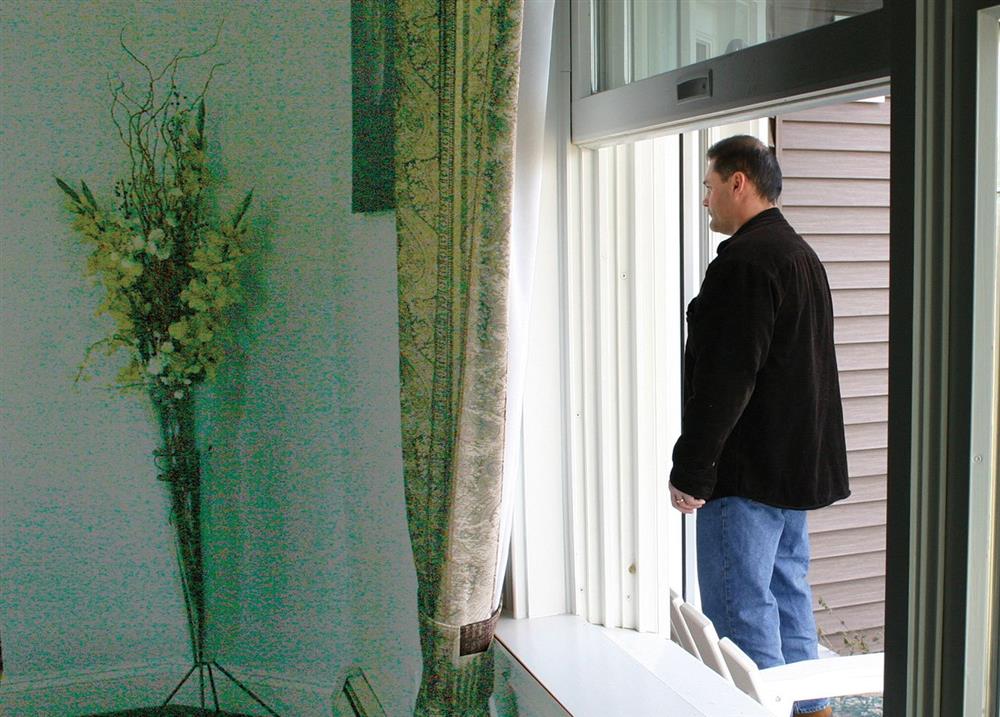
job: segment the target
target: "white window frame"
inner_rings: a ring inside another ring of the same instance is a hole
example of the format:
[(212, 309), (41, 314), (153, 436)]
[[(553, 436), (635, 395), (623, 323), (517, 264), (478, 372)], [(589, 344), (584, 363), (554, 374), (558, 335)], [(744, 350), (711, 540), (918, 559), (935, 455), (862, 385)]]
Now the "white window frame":
[(997, 679), (998, 591), (1000, 552), (998, 531), (1000, 456), (997, 437), (1000, 430), (1000, 228), (997, 217), (1000, 212), (1000, 152), (998, 112), (1000, 95), (1000, 6), (980, 12), (978, 18), (979, 40), (977, 110), (977, 176), (973, 336), (972, 405), (970, 483), (968, 537), (968, 582), (966, 612), (965, 663), (965, 714), (979, 714), (993, 702), (995, 708), (999, 687), (993, 682)]

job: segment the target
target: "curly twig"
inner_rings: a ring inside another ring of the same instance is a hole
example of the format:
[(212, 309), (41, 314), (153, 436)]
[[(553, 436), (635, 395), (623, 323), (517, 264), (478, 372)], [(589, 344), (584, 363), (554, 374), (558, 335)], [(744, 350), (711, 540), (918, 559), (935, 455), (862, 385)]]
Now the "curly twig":
[(125, 26), (123, 26), (119, 35), (119, 42), (122, 49), (127, 54), (137, 63), (146, 70), (148, 76), (151, 84), (154, 82), (152, 71), (149, 66), (130, 50), (124, 41)]
[(210, 45), (202, 50), (190, 55), (177, 55), (177, 61), (201, 57), (207, 54), (217, 47), (221, 34), (224, 23), (224, 19), (219, 21), (220, 22), (213, 40)]
[[(157, 74), (124, 41), (125, 27), (120, 31), (119, 42), (122, 50), (144, 70), (147, 80), (145, 92), (140, 98), (132, 97), (119, 77), (117, 85), (109, 78), (112, 100), (112, 117), (123, 143), (127, 146), (131, 162), (131, 182), (125, 194), (132, 193), (136, 200), (133, 205), (138, 208), (144, 231), (161, 224), (168, 209), (165, 187), (168, 167), (176, 176), (182, 172), (180, 130), (174, 123), (176, 118), (190, 111), (203, 101), (215, 72), (223, 63), (215, 63), (209, 70), (205, 81), (196, 97), (182, 106), (176, 79), (181, 62), (206, 55), (218, 46), (224, 22), (220, 22), (211, 43), (199, 51), (189, 53), (179, 48)], [(158, 86), (166, 77), (169, 83), (165, 97), (159, 99)], [(119, 110), (127, 115), (125, 120), (119, 120)]]
[(130, 99), (124, 91), (124, 84), (119, 76), (119, 84), (115, 87), (109, 72), (108, 79), (108, 83), (112, 98), (112, 103), (110, 109), (111, 118), (124, 144), (128, 145), (122, 126), (118, 119), (116, 110), (119, 105), (123, 105), (120, 98), (124, 96), (128, 99)]

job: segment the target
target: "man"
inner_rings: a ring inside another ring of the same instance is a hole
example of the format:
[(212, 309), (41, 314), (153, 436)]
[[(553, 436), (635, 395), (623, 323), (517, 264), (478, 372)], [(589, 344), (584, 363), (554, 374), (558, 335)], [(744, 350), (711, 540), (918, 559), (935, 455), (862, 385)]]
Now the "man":
[[(781, 190), (781, 172), (773, 153), (756, 138), (736, 135), (709, 148), (704, 200), (713, 230), (732, 235), (718, 247), (698, 295), (688, 307), (688, 339), (685, 354), (685, 398), (681, 434), (674, 448), (670, 487), (674, 506), (684, 514), (697, 513), (698, 572), (703, 608), (721, 636), (728, 636), (762, 668), (817, 657), (817, 639), (807, 575), (809, 552), (806, 512), (849, 496), (842, 410), (834, 345), (832, 305), (826, 274), (816, 254), (786, 221), (775, 205)], [(832, 713), (825, 698), (795, 703), (794, 714), (828, 716)]]

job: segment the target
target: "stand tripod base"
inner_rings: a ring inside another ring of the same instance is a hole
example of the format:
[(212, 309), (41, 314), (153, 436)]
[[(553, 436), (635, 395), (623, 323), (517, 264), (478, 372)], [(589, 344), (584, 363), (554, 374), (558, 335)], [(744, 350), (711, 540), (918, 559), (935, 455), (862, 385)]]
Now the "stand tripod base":
[(174, 697), (197, 669), (198, 673), (200, 700), (200, 706), (202, 710), (206, 710), (205, 675), (207, 671), (215, 713), (219, 713), (220, 709), (213, 671), (213, 667), (220, 672), (241, 690), (267, 711), (272, 717), (280, 717), (280, 715), (268, 706), (264, 701), (215, 661), (196, 661), (161, 706), (166, 706)]

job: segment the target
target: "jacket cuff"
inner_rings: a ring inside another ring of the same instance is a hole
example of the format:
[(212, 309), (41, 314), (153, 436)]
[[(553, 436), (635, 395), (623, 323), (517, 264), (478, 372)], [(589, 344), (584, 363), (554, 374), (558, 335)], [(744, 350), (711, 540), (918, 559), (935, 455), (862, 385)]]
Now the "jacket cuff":
[(670, 481), (675, 488), (696, 498), (708, 500), (713, 493), (717, 478), (717, 472), (715, 466), (705, 469), (697, 470), (687, 469), (674, 465), (670, 473)]

